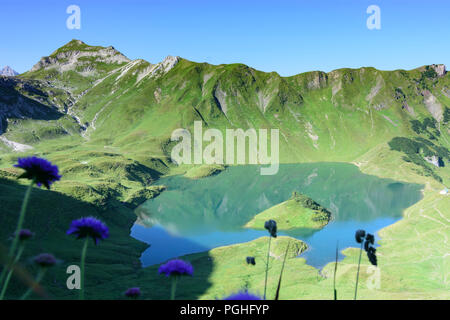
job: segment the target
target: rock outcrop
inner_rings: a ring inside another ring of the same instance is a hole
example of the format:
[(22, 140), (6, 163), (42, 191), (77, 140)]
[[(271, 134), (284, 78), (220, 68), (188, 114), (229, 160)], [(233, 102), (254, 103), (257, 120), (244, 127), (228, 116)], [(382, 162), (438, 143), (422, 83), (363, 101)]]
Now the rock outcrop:
[(443, 64), (434, 64), (430, 66), (432, 67), (437, 74), (439, 78), (445, 75), (447, 71), (446, 70), (446, 66)]

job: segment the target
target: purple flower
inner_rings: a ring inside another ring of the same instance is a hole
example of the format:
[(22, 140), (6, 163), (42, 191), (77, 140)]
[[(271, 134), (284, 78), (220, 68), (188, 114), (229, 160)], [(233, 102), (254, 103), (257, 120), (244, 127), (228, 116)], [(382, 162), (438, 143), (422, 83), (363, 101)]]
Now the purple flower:
[(193, 268), (191, 264), (182, 260), (178, 259), (173, 259), (175, 260), (171, 260), (164, 264), (159, 267), (159, 273), (162, 274), (164, 273), (167, 276), (172, 276), (187, 275), (192, 276), (193, 274)]
[(20, 241), (24, 241), (29, 239), (34, 235), (30, 230), (26, 229), (22, 229), (21, 231), (20, 229), (19, 235), (19, 239)]
[(233, 294), (223, 299), (224, 300), (260, 300), (262, 299), (258, 296), (251, 294), (246, 291), (242, 292), (241, 292), (234, 294)]
[(43, 253), (33, 258), (33, 261), (37, 264), (42, 267), (50, 267), (56, 264), (57, 262), (56, 258), (51, 254), (47, 253)]
[(47, 160), (42, 158), (35, 157), (18, 158), (18, 163), (13, 166), (24, 169), (26, 171), (18, 178), (24, 178), (32, 180), (35, 180), (36, 183), (40, 188), (43, 184), (48, 190), (53, 182), (60, 180), (61, 177), (58, 173), (58, 167)]
[(84, 217), (77, 220), (73, 220), (67, 234), (72, 234), (76, 235), (78, 239), (90, 237), (94, 240), (95, 244), (98, 244), (99, 240), (103, 240), (109, 236), (109, 230), (107, 226), (101, 221), (93, 217)]
[(138, 287), (134, 287), (126, 290), (125, 295), (126, 296), (130, 298), (138, 298), (141, 294), (140, 288)]

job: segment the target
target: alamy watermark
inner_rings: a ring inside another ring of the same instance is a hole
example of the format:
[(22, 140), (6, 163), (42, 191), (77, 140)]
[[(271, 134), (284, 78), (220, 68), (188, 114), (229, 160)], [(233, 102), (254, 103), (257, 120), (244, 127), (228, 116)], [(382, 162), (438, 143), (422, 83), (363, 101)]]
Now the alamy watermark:
[(81, 271), (79, 266), (77, 265), (71, 265), (67, 267), (66, 272), (66, 273), (71, 275), (67, 278), (66, 285), (69, 290), (77, 289), (77, 290), (81, 289)]
[(367, 18), (366, 25), (369, 30), (373, 30), (375, 29), (380, 30), (381, 28), (381, 11), (379, 6), (375, 5), (371, 5), (367, 8), (366, 13), (371, 15)]
[[(173, 131), (171, 137), (171, 141), (180, 141), (173, 148), (171, 152), (171, 160), (177, 164), (251, 164), (270, 165), (267, 167), (261, 167), (260, 172), (261, 175), (273, 175), (277, 173), (279, 168), (279, 129), (270, 129), (270, 156), (268, 153), (268, 129), (262, 129), (257, 130), (252, 128), (245, 131), (242, 129), (225, 129), (225, 151), (224, 148), (224, 138), (222, 132), (217, 129), (207, 129), (203, 134), (202, 121), (194, 121), (194, 134), (192, 136), (189, 130), (180, 128)], [(203, 149), (203, 142), (209, 143)], [(246, 160), (248, 150), (248, 163)], [(248, 148), (247, 147), (246, 141), (248, 141)]]
[(367, 279), (366, 281), (366, 285), (369, 290), (379, 290), (381, 287), (381, 272), (380, 268), (372, 265), (367, 268), (366, 273), (370, 275)]
[(71, 30), (76, 29), (81, 29), (81, 10), (79, 6), (75, 5), (71, 5), (67, 7), (66, 12), (66, 13), (71, 15), (67, 18), (66, 23), (67, 28)]

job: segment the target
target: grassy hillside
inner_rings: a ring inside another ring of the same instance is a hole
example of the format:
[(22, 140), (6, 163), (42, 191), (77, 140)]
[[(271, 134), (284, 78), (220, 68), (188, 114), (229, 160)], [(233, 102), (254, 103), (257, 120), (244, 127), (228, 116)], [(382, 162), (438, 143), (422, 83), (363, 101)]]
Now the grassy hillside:
[(295, 192), (290, 199), (272, 207), (254, 216), (244, 227), (263, 230), (265, 221), (271, 219), (277, 221), (277, 226), (279, 230), (287, 230), (297, 228), (302, 228), (319, 229), (325, 226), (331, 220), (331, 212), (324, 208), (307, 196)]
[[(247, 289), (255, 294), (263, 295), (265, 264), (267, 253), (268, 237), (262, 237), (249, 242), (228, 246), (216, 248), (206, 252), (184, 256), (183, 259), (190, 262), (194, 268), (193, 277), (182, 277), (177, 284), (177, 299), (220, 299), (238, 291)], [(123, 291), (130, 286), (140, 286), (143, 293), (142, 299), (168, 299), (170, 295), (170, 280), (163, 275), (158, 274), (157, 266), (151, 266), (124, 277), (117, 277), (115, 281), (103, 284), (92, 289), (91, 292), (96, 290), (97, 294), (91, 294), (90, 298), (113, 299), (123, 298)], [(287, 244), (290, 242), (290, 248), (288, 253), (286, 271), (289, 269), (289, 276), (294, 275), (293, 270), (297, 270), (296, 275), (292, 280), (317, 281), (317, 270), (310, 266), (306, 265), (304, 259), (294, 259), (307, 248), (306, 244), (299, 240), (284, 236), (273, 239), (271, 246), (270, 263), (269, 271), (271, 276), (268, 283), (268, 296), (271, 300), (275, 293), (280, 270)], [(246, 263), (246, 256), (255, 256), (255, 266)], [(282, 293), (282, 299), (289, 296)]]
[[(82, 242), (65, 234), (72, 220), (85, 216), (94, 216), (106, 221), (110, 231), (110, 239), (97, 246), (90, 243), (89, 253), (86, 261), (87, 265), (87, 276), (86, 281), (93, 285), (110, 281), (120, 275), (125, 275), (136, 272), (141, 266), (139, 259), (140, 255), (148, 246), (130, 237), (128, 232), (135, 220), (134, 212), (118, 201), (110, 198), (107, 205), (96, 205), (92, 199), (83, 200), (55, 191), (50, 191), (34, 188), (31, 195), (30, 203), (25, 221), (25, 228), (32, 230), (35, 234), (34, 238), (28, 242), (21, 265), (28, 271), (21, 279), (14, 278), (6, 297), (19, 298), (27, 288), (22, 281), (34, 278), (37, 271), (31, 261), (31, 257), (39, 253), (46, 252), (54, 254), (60, 261), (58, 265), (48, 272), (44, 285), (50, 298), (57, 298), (62, 294), (72, 293), (72, 297), (77, 297), (77, 292), (69, 292), (65, 285), (67, 277), (66, 268), (70, 265), (79, 263)], [(0, 253), (5, 254), (5, 246), (9, 246), (16, 224), (18, 214), (26, 186), (16, 182), (13, 176), (0, 170), (0, 201), (2, 205), (0, 230), (1, 240)]]
[(225, 166), (223, 165), (202, 165), (200, 166), (196, 166), (191, 168), (185, 173), (185, 177), (191, 178), (193, 179), (197, 179), (210, 176), (217, 174), (218, 174), (224, 170), (225, 170)]

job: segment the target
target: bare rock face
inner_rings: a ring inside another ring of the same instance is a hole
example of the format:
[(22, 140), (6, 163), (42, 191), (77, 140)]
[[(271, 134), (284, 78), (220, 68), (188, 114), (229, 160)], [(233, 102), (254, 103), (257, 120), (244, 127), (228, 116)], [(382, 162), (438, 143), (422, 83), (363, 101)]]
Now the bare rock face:
[(310, 89), (317, 89), (325, 87), (327, 83), (327, 74), (323, 72), (317, 71), (313, 72), (312, 72), (309, 78), (310, 81), (307, 84), (307, 88)]
[(154, 76), (161, 74), (164, 74), (168, 72), (179, 62), (180, 58), (181, 57), (175, 56), (171, 56), (169, 55), (161, 62), (153, 66), (152, 70), (151, 71), (151, 75)]
[(3, 76), (7, 76), (9, 77), (18, 75), (19, 73), (14, 70), (10, 67), (9, 66), (5, 66), (4, 68), (0, 70), (0, 75)]
[(441, 122), (443, 119), (443, 112), (444, 110), (441, 104), (433, 94), (428, 90), (425, 90), (421, 93), (424, 97), (424, 103), (427, 109), (433, 117), (437, 122)]
[(434, 64), (430, 66), (432, 67), (437, 74), (439, 78), (445, 75), (447, 71), (446, 70), (446, 66), (443, 64)]
[(151, 64), (141, 72), (138, 74), (137, 81), (138, 82), (147, 77), (154, 78), (161, 76), (167, 73), (176, 66), (179, 61), (180, 61), (180, 57), (176, 56), (172, 56), (168, 55), (163, 61), (156, 64)]
[(425, 160), (429, 163), (437, 167), (440, 167), (441, 165), (442, 160), (438, 157), (438, 156), (434, 155), (429, 157), (424, 157)]
[(179, 61), (180, 58), (177, 56), (171, 56), (169, 55), (164, 59), (162, 63), (165, 74), (166, 73), (172, 69)]

